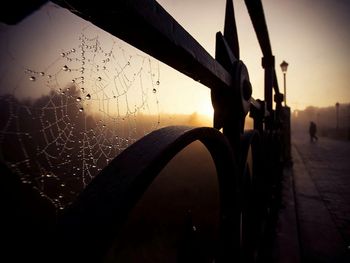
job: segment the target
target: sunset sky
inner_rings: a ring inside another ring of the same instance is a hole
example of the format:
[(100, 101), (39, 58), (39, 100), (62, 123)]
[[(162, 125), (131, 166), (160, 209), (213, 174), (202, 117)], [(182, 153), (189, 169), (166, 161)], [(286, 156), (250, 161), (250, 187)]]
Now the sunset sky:
[[(293, 109), (303, 109), (309, 105), (322, 107), (350, 101), (350, 29), (350, 1), (346, 0), (341, 1), (325, 0), (312, 1), (306, 0), (262, 0), (273, 53), (276, 59), (276, 68), (280, 88), (283, 93), (283, 77), (279, 64), (284, 60), (289, 63), (287, 75), (287, 103)], [(90, 37), (97, 33), (101, 39), (113, 38), (108, 34), (103, 33), (87, 22), (52, 4), (48, 4), (16, 26), (1, 25), (0, 30), (1, 63), (0, 70), (2, 89), (15, 79), (16, 91), (20, 82), (18, 73), (9, 69), (10, 65), (23, 69), (30, 68), (40, 71), (53, 65), (60, 53), (77, 45), (76, 40), (82, 31)], [(223, 31), (225, 7), (225, 0), (157, 0), (214, 58), (215, 50), (215, 35), (217, 31)], [(164, 65), (159, 63), (160, 84), (157, 93), (161, 112), (186, 113), (196, 112), (207, 114), (212, 113), (209, 89)], [(263, 98), (263, 70), (261, 66), (262, 54), (243, 0), (234, 1), (240, 45), (241, 59), (247, 65), (253, 88), (253, 98)], [(22, 96), (37, 96), (41, 94), (38, 90)]]
[[(280, 88), (283, 93), (283, 76), (279, 64), (284, 60), (290, 63), (286, 77), (287, 81), (287, 104), (294, 109), (302, 109), (309, 105), (320, 106), (328, 106), (333, 105), (337, 102), (341, 103), (350, 102), (350, 0), (319, 0), (315, 1), (305, 0), (262, 0), (270, 36), (271, 45), (276, 61), (276, 67)], [(214, 1), (206, 0), (160, 0), (158, 2), (189, 32), (205, 47), (208, 52), (214, 56), (215, 50), (215, 32), (223, 31), (225, 0)], [(234, 2), (240, 45), (241, 59), (247, 64), (253, 88), (253, 96), (257, 98), (263, 98), (263, 71), (261, 67), (261, 52), (243, 0), (238, 0)]]

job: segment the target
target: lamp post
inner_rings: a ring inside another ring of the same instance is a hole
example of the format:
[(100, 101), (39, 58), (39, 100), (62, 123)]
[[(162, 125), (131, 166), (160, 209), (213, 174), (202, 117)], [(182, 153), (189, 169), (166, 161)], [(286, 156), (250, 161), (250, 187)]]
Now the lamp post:
[(280, 64), (284, 77), (284, 105), (287, 106), (286, 99), (286, 75), (287, 69), (289, 64), (285, 61), (283, 60), (284, 61)]
[(336, 108), (336, 130), (340, 129), (339, 128), (339, 108), (340, 104), (338, 102), (335, 104)]

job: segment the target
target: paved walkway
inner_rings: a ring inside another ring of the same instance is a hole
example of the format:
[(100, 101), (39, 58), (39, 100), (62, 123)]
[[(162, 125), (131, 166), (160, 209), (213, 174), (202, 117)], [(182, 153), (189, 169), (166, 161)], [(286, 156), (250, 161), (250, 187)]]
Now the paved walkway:
[(318, 142), (311, 143), (306, 135), (297, 135), (292, 138), (292, 144), (293, 168), (286, 171), (285, 178), (284, 200), (285, 208), (279, 221), (278, 243), (280, 244), (278, 262), (303, 262), (324, 263), (337, 262), (341, 263), (350, 262), (350, 142), (338, 141), (320, 137)]

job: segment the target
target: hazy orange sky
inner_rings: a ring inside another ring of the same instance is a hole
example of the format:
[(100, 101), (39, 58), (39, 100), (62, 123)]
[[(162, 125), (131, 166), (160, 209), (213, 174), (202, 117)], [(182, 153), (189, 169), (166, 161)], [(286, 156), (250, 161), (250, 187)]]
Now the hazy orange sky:
[[(309, 105), (320, 106), (327, 106), (350, 101), (350, 31), (347, 27), (350, 23), (350, 1), (320, 0), (316, 1), (302, 0), (262, 0), (269, 31), (272, 49), (276, 59), (276, 67), (280, 88), (283, 93), (283, 77), (279, 64), (285, 59), (289, 64), (287, 75), (287, 104), (294, 109), (302, 109)], [(22, 84), (17, 71), (8, 68), (13, 65), (20, 69), (31, 68), (39, 71), (49, 67), (59, 56), (60, 52), (70, 49), (76, 45), (76, 40), (82, 31), (91, 36), (98, 34), (101, 39), (111, 38), (110, 34), (102, 33), (90, 24), (67, 11), (50, 4), (45, 6), (16, 26), (1, 25), (0, 30), (1, 63), (0, 68), (1, 81), (6, 84), (1, 87), (7, 87), (12, 80), (9, 76), (17, 78), (15, 90), (19, 93), (18, 85)], [(157, 0), (213, 57), (215, 52), (215, 33), (223, 30), (225, 7), (226, 0)], [(209, 90), (198, 83), (176, 72), (163, 64), (159, 62), (160, 83), (157, 94), (161, 112), (190, 113), (195, 111), (208, 114), (212, 111), (210, 100)], [(261, 60), (262, 54), (259, 46), (243, 0), (234, 1), (240, 45), (241, 58), (247, 65), (253, 87), (253, 97), (258, 98), (263, 98), (263, 70), (261, 66)], [(24, 85), (29, 85), (27, 76)], [(31, 91), (31, 96), (37, 91)]]
[[(350, 102), (350, 0), (319, 0), (315, 1), (305, 0), (262, 0), (270, 36), (271, 46), (276, 59), (276, 67), (280, 88), (283, 93), (283, 76), (279, 64), (285, 59), (289, 64), (287, 75), (287, 104), (294, 109), (302, 109), (309, 105), (322, 106), (329, 106), (338, 103)], [(159, 0), (158, 2), (189, 32), (214, 56), (215, 50), (215, 32), (223, 30), (224, 19), (223, 12), (226, 1), (222, 0), (213, 1), (209, 0)], [(239, 0), (234, 2), (240, 44), (241, 58), (247, 65), (253, 86), (253, 96), (257, 98), (263, 98), (263, 71), (261, 67), (261, 58), (262, 54), (257, 41), (243, 0)]]

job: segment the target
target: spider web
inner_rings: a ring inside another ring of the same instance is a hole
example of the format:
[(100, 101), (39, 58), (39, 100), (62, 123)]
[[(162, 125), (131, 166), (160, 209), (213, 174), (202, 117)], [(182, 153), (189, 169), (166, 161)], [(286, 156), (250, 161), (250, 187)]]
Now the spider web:
[[(62, 209), (75, 198), (88, 183), (114, 158), (123, 150), (142, 136), (159, 127), (160, 121), (159, 104), (157, 94), (160, 84), (160, 72), (158, 62), (138, 51), (130, 48), (123, 42), (111, 36), (106, 40), (105, 32), (95, 30), (93, 35), (85, 28), (77, 37), (75, 46), (55, 52), (54, 59), (45, 67), (37, 63), (22, 65), (21, 59), (7, 50), (7, 56), (12, 58), (12, 74), (6, 72), (1, 75), (0, 112), (0, 159), (15, 173), (19, 175), (23, 183), (30, 184), (53, 203), (57, 209)], [(10, 80), (10, 75), (16, 75), (18, 81)]]

